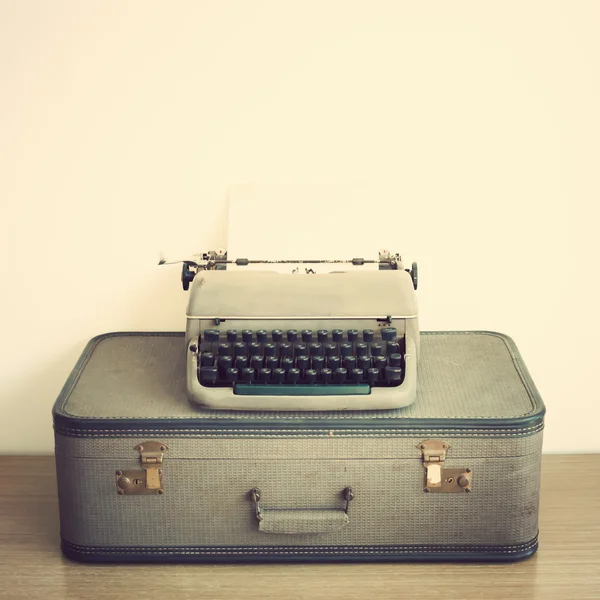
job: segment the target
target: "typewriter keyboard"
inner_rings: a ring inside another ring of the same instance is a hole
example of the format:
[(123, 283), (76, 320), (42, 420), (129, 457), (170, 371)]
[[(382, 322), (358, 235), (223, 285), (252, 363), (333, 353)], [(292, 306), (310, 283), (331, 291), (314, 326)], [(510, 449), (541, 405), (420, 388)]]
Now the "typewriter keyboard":
[(225, 332), (214, 329), (204, 330), (198, 352), (198, 377), (201, 384), (210, 387), (233, 387), (237, 393), (247, 394), (260, 393), (300, 394), (313, 393), (317, 394), (368, 393), (371, 387), (389, 387), (401, 385), (404, 377), (404, 338), (398, 336), (395, 328), (387, 327), (376, 330), (317, 330), (247, 330), (239, 331), (232, 329)]

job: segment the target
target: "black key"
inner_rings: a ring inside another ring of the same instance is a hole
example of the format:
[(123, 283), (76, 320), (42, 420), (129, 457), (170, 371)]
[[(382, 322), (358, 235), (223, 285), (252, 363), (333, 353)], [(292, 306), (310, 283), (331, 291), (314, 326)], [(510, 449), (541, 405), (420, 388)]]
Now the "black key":
[(332, 379), (332, 370), (327, 368), (326, 368), (319, 370), (318, 375), (319, 381), (325, 384), (331, 383)]
[(221, 356), (231, 355), (231, 345), (226, 343), (222, 343), (218, 345), (218, 355)]
[(358, 336), (359, 334), (358, 330), (352, 329), (347, 331), (347, 338), (349, 342), (355, 342), (358, 340)]
[(263, 330), (257, 330), (256, 333), (256, 338), (258, 343), (265, 343), (267, 340), (267, 336), (268, 334), (266, 330), (262, 329)]
[(373, 342), (374, 338), (374, 331), (370, 329), (366, 329), (362, 331), (363, 335), (363, 340), (365, 343), (369, 343)]
[(242, 331), (242, 341), (246, 343), (249, 343), (253, 341), (253, 331), (248, 329), (247, 329)]
[(376, 356), (373, 360), (373, 365), (374, 367), (379, 369), (382, 374), (387, 365), (387, 360), (385, 356)]
[(237, 356), (235, 359), (235, 367), (240, 370), (245, 369), (248, 365), (248, 357), (246, 356)]
[(318, 342), (323, 343), (324, 343), (328, 341), (328, 331), (326, 330), (318, 330), (317, 333), (317, 338)]
[(367, 354), (368, 347), (366, 343), (360, 342), (356, 344), (356, 354), (359, 356), (366, 356)]
[(212, 352), (203, 352), (201, 355), (201, 366), (213, 366), (214, 362), (214, 356)]
[(277, 368), (278, 366), (278, 358), (275, 356), (267, 356), (265, 359), (265, 367), (270, 369), (272, 370)]
[(261, 354), (261, 347), (260, 343), (256, 342), (250, 342), (252, 343), (248, 343), (248, 351), (250, 355), (257, 355)]
[(344, 368), (339, 368), (334, 371), (333, 376), (334, 383), (342, 383), (346, 382), (347, 378), (347, 370)]
[(327, 358), (327, 366), (333, 371), (341, 366), (341, 358), (338, 356), (331, 356)]
[(233, 364), (233, 360), (232, 356), (220, 356), (217, 361), (219, 372), (220, 377), (223, 378), (228, 369), (232, 368)]
[(337, 345), (332, 343), (324, 345), (325, 355), (329, 357), (337, 355)]
[(293, 348), (292, 344), (287, 342), (282, 342), (284, 343), (279, 344), (279, 353), (280, 357), (287, 356), (292, 356), (293, 354)]
[(285, 369), (279, 368), (277, 368), (272, 371), (272, 379), (274, 383), (283, 383), (285, 379), (285, 375), (286, 373)]
[(282, 330), (281, 330), (276, 329), (271, 332), (272, 334), (272, 341), (276, 343), (282, 341), (283, 334)]
[(200, 383), (204, 385), (211, 385), (216, 383), (218, 376), (218, 369), (215, 367), (210, 367), (200, 367)]
[(238, 377), (238, 369), (234, 368), (229, 368), (225, 373), (225, 381), (231, 384), (235, 383)]
[(294, 329), (291, 329), (287, 331), (287, 338), (288, 342), (293, 342), (297, 341), (298, 337), (298, 331)]
[(394, 367), (398, 367), (402, 366), (402, 358), (401, 354), (397, 353), (393, 353), (388, 356), (388, 360), (389, 366)]
[(388, 341), (387, 343), (386, 341), (386, 352), (387, 356), (389, 356), (394, 353), (398, 353), (399, 349), (399, 346), (397, 342)]
[(294, 345), (294, 356), (297, 357), (303, 355), (308, 355), (308, 348), (306, 344), (302, 343), (298, 343)]
[(277, 346), (273, 343), (265, 343), (263, 347), (265, 357), (269, 357), (276, 356), (276, 352)]
[(369, 368), (367, 371), (367, 379), (369, 383), (369, 384), (373, 385), (379, 380), (380, 376), (380, 370), (377, 368)]
[(269, 383), (271, 378), (271, 369), (267, 368), (261, 368), (258, 373), (258, 378), (260, 383)]
[(247, 354), (247, 347), (245, 343), (241, 342), (236, 342), (238, 343), (233, 344), (233, 355), (237, 357), (238, 356), (246, 356)]
[(363, 371), (369, 369), (371, 365), (371, 361), (370, 357), (366, 356), (358, 356), (357, 359), (357, 368), (363, 369)]
[(253, 355), (250, 360), (250, 367), (254, 369), (259, 369), (263, 367), (263, 357), (260, 355)]
[(287, 372), (287, 381), (290, 383), (295, 384), (299, 382), (300, 378), (300, 370), (296, 368), (290, 368)]
[(338, 343), (343, 341), (343, 334), (344, 334), (343, 330), (337, 329), (336, 329), (332, 331), (332, 341)]
[(362, 382), (364, 377), (364, 373), (363, 369), (362, 369), (357, 368), (353, 369), (351, 374), (351, 378), (353, 382), (358, 383)]
[(344, 343), (340, 344), (340, 353), (343, 358), (352, 354), (353, 348), (352, 344), (348, 343)]
[(348, 371), (349, 375), (353, 369), (357, 368), (357, 361), (355, 356), (348, 356), (344, 358), (343, 363), (344, 368)]
[(293, 358), (289, 357), (283, 357), (281, 360), (281, 368), (282, 368), (287, 371), (288, 370), (292, 368), (293, 368), (294, 364)]
[(220, 341), (219, 340), (219, 330), (212, 329), (208, 329), (204, 331), (204, 341), (208, 343), (212, 343)]
[(323, 353), (323, 349), (322, 344), (318, 343), (311, 343), (309, 347), (309, 352), (311, 356), (315, 356), (324, 354)]
[(385, 378), (389, 383), (394, 384), (399, 384), (402, 379), (402, 369), (399, 367), (393, 367), (389, 366), (385, 368)]
[(251, 383), (254, 381), (255, 377), (255, 370), (252, 368), (243, 368), (241, 371), (241, 376), (242, 380), (246, 383)]
[(313, 369), (307, 369), (305, 373), (305, 377), (306, 383), (311, 384), (312, 384), (316, 383), (317, 379), (317, 370)]
[(397, 335), (397, 331), (396, 328), (390, 327), (386, 328), (382, 328), (381, 331), (381, 335), (383, 340), (386, 341), (391, 341), (395, 340)]
[(316, 370), (318, 370), (324, 367), (325, 365), (325, 358), (322, 356), (313, 356), (311, 361), (312, 363), (312, 368)]
[(303, 330), (301, 334), (302, 336), (302, 340), (303, 342), (308, 344), (312, 342), (313, 338), (313, 334), (312, 330)]
[(371, 354), (373, 357), (382, 355), (382, 345), (379, 343), (373, 343), (370, 348), (371, 352)]
[(296, 358), (296, 367), (301, 370), (303, 371), (309, 367), (309, 357), (305, 355), (301, 355)]
[(231, 343), (236, 343), (237, 341), (237, 337), (238, 333), (237, 330), (233, 329), (232, 330), (228, 330), (226, 333), (227, 341)]

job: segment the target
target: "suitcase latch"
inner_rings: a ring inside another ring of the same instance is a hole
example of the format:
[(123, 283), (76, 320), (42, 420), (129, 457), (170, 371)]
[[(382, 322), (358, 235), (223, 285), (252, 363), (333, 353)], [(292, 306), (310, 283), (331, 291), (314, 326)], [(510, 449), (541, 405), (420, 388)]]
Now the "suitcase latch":
[(451, 468), (445, 467), (446, 453), (450, 448), (450, 445), (442, 440), (430, 439), (432, 440), (426, 440), (417, 445), (417, 448), (421, 450), (423, 463), (425, 470), (425, 482), (424, 491), (430, 493), (458, 493), (471, 492), (473, 474), (471, 468)]
[(164, 490), (162, 482), (162, 469), (164, 457), (164, 453), (168, 448), (165, 443), (154, 441), (146, 441), (134, 447), (140, 454), (140, 461), (142, 469), (138, 470), (116, 470), (116, 477), (117, 493), (120, 495), (150, 495), (163, 494)]

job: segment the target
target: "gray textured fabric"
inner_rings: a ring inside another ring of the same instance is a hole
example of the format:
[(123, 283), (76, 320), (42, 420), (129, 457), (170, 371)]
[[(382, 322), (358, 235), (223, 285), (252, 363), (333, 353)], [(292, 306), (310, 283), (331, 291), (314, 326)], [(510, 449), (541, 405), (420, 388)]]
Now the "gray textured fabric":
[(262, 512), (262, 520), (258, 522), (258, 531), (267, 534), (292, 534), (296, 535), (321, 534), (338, 531), (347, 526), (350, 522), (346, 513), (340, 510), (327, 510), (267, 509)]
[[(405, 444), (408, 440), (385, 440), (365, 436), (352, 442), (362, 449), (351, 458), (340, 458), (348, 440), (333, 439), (329, 451), (322, 455), (325, 440), (286, 438), (274, 442), (279, 454), (256, 455), (269, 446), (252, 446), (262, 440), (226, 438), (214, 450), (222, 457), (208, 456), (203, 459), (174, 458), (168, 454), (179, 442), (178, 456), (196, 454), (198, 439), (168, 440), (169, 450), (163, 468), (165, 494), (158, 496), (117, 496), (114, 471), (139, 467), (139, 460), (131, 450), (127, 458), (82, 458), (56, 453), (62, 536), (74, 544), (118, 546), (291, 545), (313, 546), (330, 545), (409, 544), (460, 545), (464, 544), (507, 545), (524, 543), (536, 537), (542, 432), (519, 440), (498, 438), (495, 453), (489, 444), (479, 457), (459, 458), (476, 450), (479, 439), (454, 439), (446, 466), (473, 469), (473, 491), (469, 494), (424, 494), (424, 468), (416, 450), (406, 458), (397, 458), (392, 443)], [(267, 512), (270, 507), (300, 510), (342, 508), (341, 490), (350, 485), (356, 495), (349, 508), (350, 523), (340, 531), (321, 534), (292, 535), (260, 533), (249, 491), (260, 487)], [(100, 444), (111, 440), (74, 440), (67, 443)], [(502, 456), (507, 450), (515, 455)]]
[(96, 344), (81, 373), (64, 397), (62, 411), (73, 416), (101, 418), (168, 418), (173, 420), (194, 418), (200, 421), (218, 418), (236, 421), (249, 418), (270, 421), (280, 418), (320, 419), (325, 418), (340, 420), (349, 419), (469, 418), (473, 420), (491, 418), (511, 418), (529, 414), (536, 409), (535, 396), (504, 336), (491, 333), (446, 332), (421, 334), (421, 356), (419, 365), (417, 398), (414, 404), (401, 409), (378, 411), (351, 411), (300, 413), (206, 410), (191, 404), (187, 399), (185, 381), (185, 351), (183, 334), (119, 335), (102, 339)]

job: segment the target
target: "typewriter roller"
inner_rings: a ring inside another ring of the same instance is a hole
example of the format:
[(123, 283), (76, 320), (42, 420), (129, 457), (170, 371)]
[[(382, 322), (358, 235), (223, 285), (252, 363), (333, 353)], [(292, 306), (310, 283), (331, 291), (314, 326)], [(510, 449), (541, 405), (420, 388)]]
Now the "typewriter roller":
[[(411, 271), (404, 270), (398, 257), (383, 257), (378, 271), (363, 271), (355, 258), (350, 271), (304, 275), (268, 271), (226, 270), (227, 259), (212, 253), (203, 264), (184, 264), (183, 287), (192, 285), (187, 312), (187, 386), (190, 400), (203, 406), (219, 409), (288, 411), (365, 410), (398, 408), (413, 403), (416, 394), (419, 335), (416, 295), (416, 264)], [(240, 264), (254, 263), (243, 259)], [(294, 263), (309, 261), (284, 261)]]

